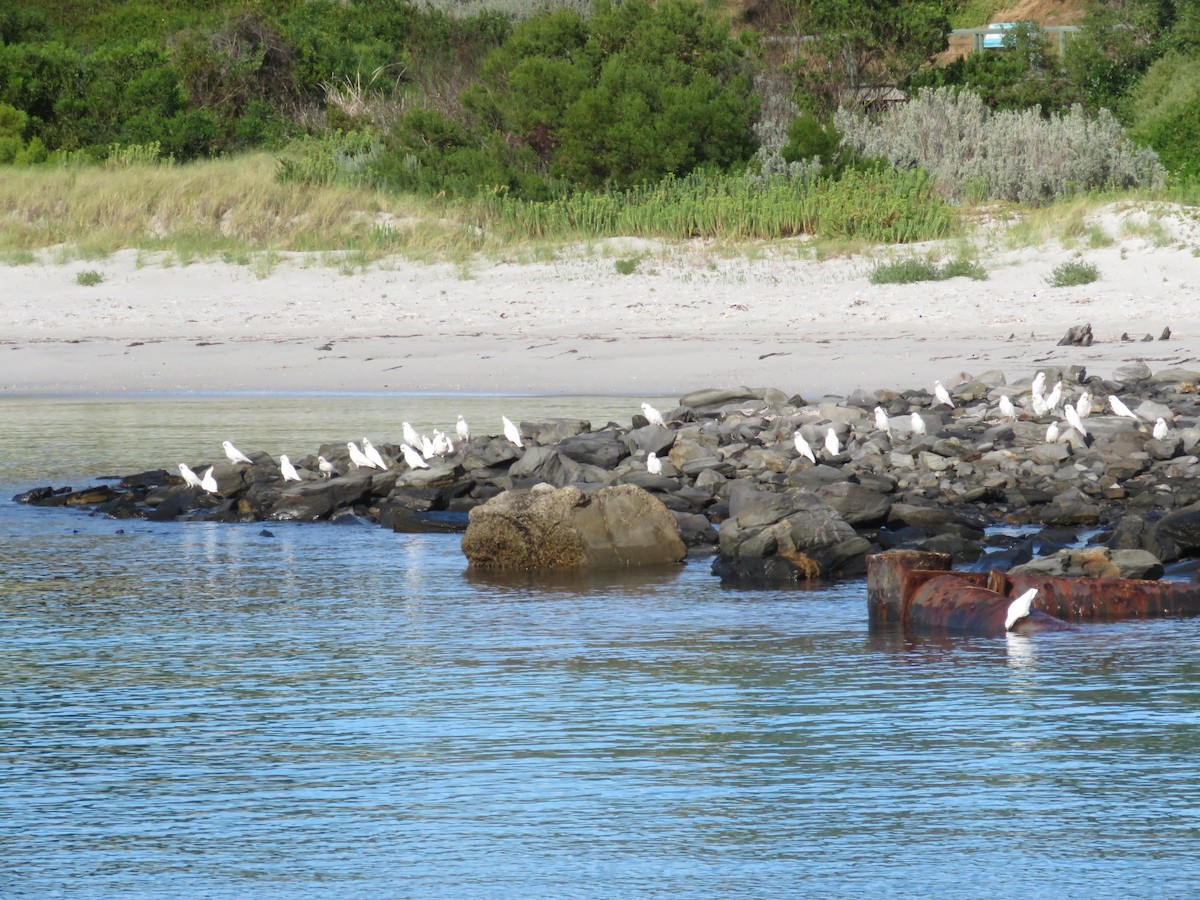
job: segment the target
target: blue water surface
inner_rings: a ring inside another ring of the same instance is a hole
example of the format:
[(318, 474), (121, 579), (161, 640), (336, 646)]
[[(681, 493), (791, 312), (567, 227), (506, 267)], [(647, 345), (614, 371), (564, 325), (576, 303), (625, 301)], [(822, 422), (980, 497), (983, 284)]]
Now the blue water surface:
[[(0, 894), (7, 896), (575, 896), (1177, 897), (1200, 893), (1200, 705), (1194, 620), (1116, 623), (1028, 637), (923, 639), (867, 631), (864, 584), (856, 581), (807, 592), (723, 589), (702, 560), (677, 571), (619, 578), (488, 578), (468, 573), (455, 535), (396, 535), (374, 527), (272, 524), (144, 523), (3, 503), (0, 515)], [(184, 446), (153, 401), (111, 401), (121, 434), (97, 438), (99, 410), (10, 400), (0, 483), (5, 499), (49, 465), (81, 486), (123, 455), (168, 466), (230, 436), (227, 428)], [(342, 424), (312, 398), (214, 398), (208, 415), (258, 428), (270, 441)], [(33, 433), (56, 434), (57, 463), (22, 455)]]

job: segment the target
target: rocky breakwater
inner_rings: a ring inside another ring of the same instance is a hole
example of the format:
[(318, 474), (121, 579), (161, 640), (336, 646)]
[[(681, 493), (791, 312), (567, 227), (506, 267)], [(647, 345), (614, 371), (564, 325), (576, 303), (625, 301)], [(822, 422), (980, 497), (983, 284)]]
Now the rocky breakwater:
[[(1079, 543), (1082, 536), (1114, 551), (1140, 550), (1163, 562), (1200, 555), (1200, 405), (1196, 392), (1200, 373), (1179, 369), (1158, 371), (1136, 364), (1119, 368), (1109, 380), (1088, 375), (1081, 367), (1041, 370), (1012, 381), (996, 370), (925, 389), (857, 391), (847, 397), (804, 398), (773, 389), (700, 390), (684, 397), (673, 411), (632, 416), (628, 425), (568, 419), (522, 422), (507, 436), (474, 437), (426, 460), (397, 444), (380, 444), (381, 469), (356, 465), (346, 444), (322, 446), (318, 454), (294, 461), (298, 482), (284, 480), (283, 460), (257, 452), (244, 461), (211, 463), (215, 491), (192, 486), (168, 470), (140, 473), (81, 491), (40, 487), (17, 499), (42, 505), (79, 507), (119, 518), (373, 522), (397, 530), (464, 530), (468, 512), (505, 492), (546, 484), (590, 495), (604, 486), (631, 485), (645, 490), (671, 512), (690, 554), (717, 553), (714, 569), (724, 579), (774, 584), (861, 574), (868, 552), (903, 547), (951, 554), (958, 565), (975, 563), (986, 553), (988, 564), (1004, 569)], [(997, 534), (995, 525), (1021, 526)]]

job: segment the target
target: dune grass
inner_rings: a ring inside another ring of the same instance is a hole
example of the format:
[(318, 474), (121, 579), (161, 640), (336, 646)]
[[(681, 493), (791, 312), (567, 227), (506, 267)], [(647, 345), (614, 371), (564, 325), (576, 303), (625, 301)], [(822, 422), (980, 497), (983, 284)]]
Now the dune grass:
[(275, 158), (265, 153), (174, 167), (134, 166), (119, 169), (89, 168), (13, 168), (0, 181), (0, 252), (12, 254), (57, 247), (66, 258), (96, 258), (126, 248), (171, 255), (184, 263), (197, 258), (250, 259), (260, 254), (286, 252), (356, 253), (374, 258), (395, 253), (417, 259), (450, 258), (487, 249), (487, 242), (479, 229), (448, 217), (435, 202), (342, 185), (312, 186), (282, 185), (274, 181)]
[[(804, 237), (792, 251), (813, 260), (854, 254), (875, 243), (902, 243), (968, 236), (988, 218), (1004, 222), (993, 240), (1008, 249), (1058, 241), (1068, 246), (1101, 247), (1129, 233), (1110, 235), (1088, 219), (1106, 203), (1143, 201), (1131, 195), (1078, 198), (1034, 210), (1012, 205), (993, 205), (984, 213), (956, 210), (932, 195), (919, 175), (857, 176), (838, 182), (805, 187), (773, 182), (758, 185), (736, 176), (698, 176), (625, 192), (591, 192), (540, 205), (501, 197), (475, 201), (454, 201), (397, 194), (349, 184), (303, 185), (276, 181), (277, 159), (268, 153), (172, 166), (136, 163), (121, 167), (5, 168), (0, 183), (0, 264), (17, 265), (48, 257), (53, 263), (99, 259), (119, 250), (138, 250), (138, 265), (171, 265), (212, 258), (250, 267), (263, 278), (290, 253), (306, 253), (306, 262), (354, 273), (387, 258), (454, 263), (466, 271), (475, 257), (524, 261), (553, 259), (561, 250), (613, 236), (647, 237), (672, 242), (703, 236), (723, 253), (746, 257), (783, 238)], [(1157, 243), (1163, 239), (1151, 216), (1132, 228)]]

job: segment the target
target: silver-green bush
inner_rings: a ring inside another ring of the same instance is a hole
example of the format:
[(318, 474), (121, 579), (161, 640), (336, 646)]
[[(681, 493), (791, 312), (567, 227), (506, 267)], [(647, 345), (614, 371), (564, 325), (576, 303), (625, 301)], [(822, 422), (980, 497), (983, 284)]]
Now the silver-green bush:
[(1092, 118), (1076, 105), (1068, 113), (1042, 117), (1038, 110), (990, 112), (975, 93), (948, 88), (926, 89), (907, 103), (894, 107), (873, 121), (860, 113), (839, 109), (834, 122), (843, 135), (843, 143), (868, 157), (879, 157), (900, 168), (925, 167), (941, 194), (954, 201), (1006, 200), (1037, 204), (1094, 190), (1161, 186), (1166, 174), (1154, 151), (1131, 144), (1117, 120), (1105, 109)]

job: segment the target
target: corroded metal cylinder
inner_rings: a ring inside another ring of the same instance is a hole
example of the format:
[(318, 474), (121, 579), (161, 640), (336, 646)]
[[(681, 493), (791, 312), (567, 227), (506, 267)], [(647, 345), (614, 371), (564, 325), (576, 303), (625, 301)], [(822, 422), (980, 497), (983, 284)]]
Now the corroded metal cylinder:
[(1115, 578), (1060, 577), (1031, 574), (1010, 574), (1004, 577), (1010, 594), (1017, 595), (1030, 588), (1038, 589), (1037, 607), (1059, 618), (1071, 621), (1113, 621), (1131, 618), (1159, 618), (1167, 616), (1200, 616), (1200, 584)]
[(943, 573), (949, 570), (952, 557), (945, 553), (910, 550), (893, 550), (867, 556), (868, 586), (868, 617), (871, 627), (902, 623), (904, 614), (904, 603), (914, 573), (933, 571)]
[[(947, 573), (930, 579), (915, 589), (908, 598), (903, 623), (906, 631), (941, 633), (953, 633), (1000, 636), (1006, 632), (1005, 624), (1012, 598), (977, 584), (969, 583), (961, 577), (961, 573)], [(1063, 621), (1037, 609), (1033, 609), (1013, 627), (1013, 631), (1024, 632), (1046, 630), (1063, 630), (1071, 627)]]

